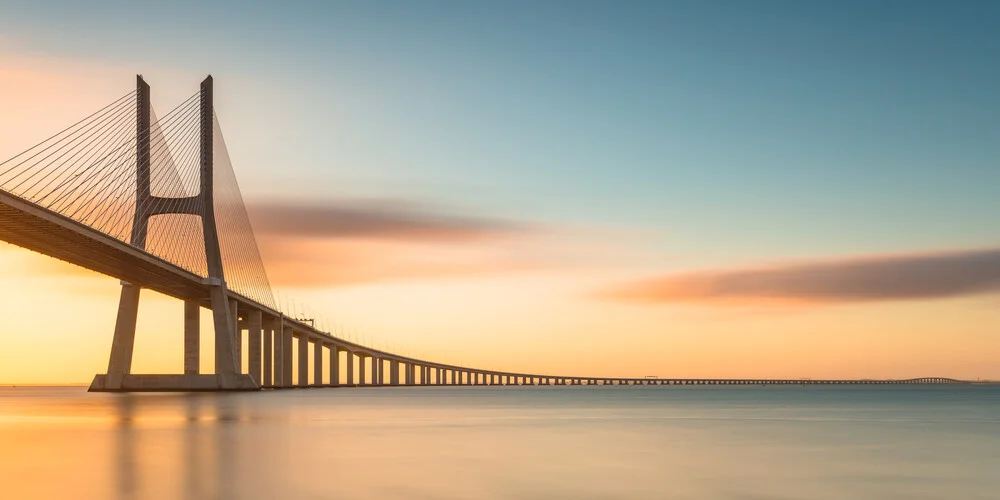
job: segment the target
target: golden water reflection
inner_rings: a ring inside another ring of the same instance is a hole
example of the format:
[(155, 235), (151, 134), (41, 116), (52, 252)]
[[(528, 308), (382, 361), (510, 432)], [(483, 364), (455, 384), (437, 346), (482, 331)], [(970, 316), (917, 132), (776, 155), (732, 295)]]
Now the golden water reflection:
[(252, 394), (88, 394), (81, 388), (0, 388), (0, 477), (5, 498), (261, 498), (888, 498), (992, 498), (1000, 483), (995, 471), (1000, 462), (1000, 395), (998, 388), (872, 389), (689, 389), (630, 388), (440, 388), (283, 391)]

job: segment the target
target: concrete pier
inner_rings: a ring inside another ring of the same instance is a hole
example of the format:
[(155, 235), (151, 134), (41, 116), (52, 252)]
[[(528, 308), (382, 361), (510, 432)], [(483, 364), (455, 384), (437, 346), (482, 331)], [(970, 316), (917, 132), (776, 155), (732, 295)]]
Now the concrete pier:
[(307, 335), (301, 334), (298, 338), (298, 379), (297, 386), (302, 387), (309, 387), (309, 367), (308, 354), (309, 340)]
[(330, 385), (335, 387), (341, 385), (339, 384), (340, 374), (339, 351), (336, 344), (329, 344), (330, 362), (329, 370), (330, 376)]
[(289, 326), (283, 326), (282, 330), (282, 354), (283, 359), (282, 368), (283, 372), (282, 377), (282, 387), (289, 388), (294, 386), (293, 381), (293, 329)]
[(355, 386), (354, 371), (354, 354), (351, 350), (346, 350), (346, 385), (351, 386)]
[(200, 305), (194, 301), (186, 300), (184, 303), (184, 374), (200, 374)]
[(272, 329), (269, 327), (263, 330), (263, 345), (262, 354), (263, 358), (262, 367), (263, 374), (262, 383), (262, 387), (271, 387), (273, 384), (273, 377), (272, 373), (273, 367), (273, 352), (272, 341), (273, 333)]
[(258, 310), (254, 310), (247, 313), (248, 317), (249, 365), (249, 374), (254, 381), (260, 385), (263, 383), (262, 370), (262, 313)]
[(242, 335), (238, 320), (238, 302), (234, 299), (229, 299), (228, 309), (230, 317), (230, 324), (233, 330), (233, 342), (235, 357), (235, 370), (238, 374), (243, 371), (242, 362)]
[(321, 340), (317, 339), (313, 343), (313, 386), (323, 386), (323, 344)]

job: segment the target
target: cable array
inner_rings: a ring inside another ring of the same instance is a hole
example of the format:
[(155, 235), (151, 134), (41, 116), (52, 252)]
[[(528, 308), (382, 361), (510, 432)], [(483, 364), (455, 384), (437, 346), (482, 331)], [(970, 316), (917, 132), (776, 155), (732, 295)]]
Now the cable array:
[(149, 217), (145, 247), (147, 251), (179, 266), (201, 276), (208, 276), (202, 220), (204, 209), (199, 198), (201, 161), (200, 154), (200, 101), (197, 92), (171, 113), (178, 118), (168, 122), (166, 118), (157, 121), (155, 114), (151, 117), (150, 136), (150, 196), (165, 199), (164, 206), (169, 213), (152, 215), (153, 205), (141, 208), (140, 215)]
[[(136, 130), (138, 95), (134, 90), (35, 146), (0, 164), (0, 189), (70, 218), (203, 277), (208, 276), (203, 227), (204, 206), (198, 196), (201, 188), (201, 160), (200, 93), (195, 93), (159, 119), (151, 108), (148, 130)], [(297, 306), (279, 305), (275, 300), (257, 244), (217, 116), (213, 114), (214, 211), (225, 277), (229, 289), (292, 317), (301, 318), (308, 314)], [(140, 200), (137, 193), (139, 140), (149, 139), (149, 200)], [(134, 222), (148, 220), (144, 241), (132, 242)], [(345, 337), (361, 342), (360, 338), (341, 332)]]
[(217, 117), (213, 115), (214, 193), (214, 200), (216, 224), (227, 285), (230, 289), (269, 307), (276, 308), (273, 294), (254, 235)]

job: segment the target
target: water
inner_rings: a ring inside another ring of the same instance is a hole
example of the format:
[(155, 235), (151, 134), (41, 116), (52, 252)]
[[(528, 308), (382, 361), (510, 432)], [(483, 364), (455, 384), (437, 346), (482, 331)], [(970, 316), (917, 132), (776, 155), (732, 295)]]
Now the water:
[(274, 391), (251, 394), (135, 395), (89, 394), (82, 388), (0, 388), (0, 483), (4, 498), (241, 498), (456, 499), (479, 498), (546, 499), (897, 499), (1000, 499), (1000, 386), (956, 387), (711, 387), (387, 388)]

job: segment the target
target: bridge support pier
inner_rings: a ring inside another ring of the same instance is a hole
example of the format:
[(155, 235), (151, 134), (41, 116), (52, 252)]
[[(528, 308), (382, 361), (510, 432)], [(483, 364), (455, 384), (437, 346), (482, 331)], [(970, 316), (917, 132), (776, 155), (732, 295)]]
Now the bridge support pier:
[(285, 327), (282, 320), (281, 332), (282, 342), (282, 387), (288, 388), (293, 387), (293, 332), (290, 327)]
[(349, 350), (345, 350), (346, 354), (346, 384), (349, 386), (354, 386), (354, 353)]
[(200, 307), (198, 303), (194, 301), (186, 300), (184, 303), (184, 374), (196, 374), (200, 373)]
[(263, 369), (262, 387), (273, 387), (273, 330), (269, 327), (262, 331), (263, 339), (263, 358), (262, 371)]
[(323, 344), (320, 339), (316, 339), (313, 343), (313, 386), (318, 387), (323, 386)]
[(330, 375), (330, 385), (335, 387), (340, 385), (339, 382), (339, 352), (338, 347), (334, 344), (330, 344), (329, 347), (330, 365), (329, 369)]
[(308, 371), (309, 366), (308, 359), (308, 352), (309, 340), (307, 334), (301, 334), (298, 339), (298, 378), (297, 385), (300, 387), (305, 387), (309, 386)]
[(125, 376), (130, 374), (132, 358), (134, 349), (134, 343), (140, 293), (140, 287), (123, 282), (118, 313), (107, 373), (106, 386), (108, 390), (120, 389)]
[(248, 326), (249, 354), (249, 374), (254, 381), (259, 385), (263, 385), (261, 360), (262, 314), (260, 311), (250, 311), (247, 318)]

